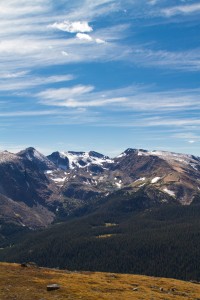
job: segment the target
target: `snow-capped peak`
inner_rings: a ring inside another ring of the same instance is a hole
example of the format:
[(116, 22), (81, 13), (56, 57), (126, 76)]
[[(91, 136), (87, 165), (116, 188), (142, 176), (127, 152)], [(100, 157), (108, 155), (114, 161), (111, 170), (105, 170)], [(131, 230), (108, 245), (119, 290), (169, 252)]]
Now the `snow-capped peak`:
[(46, 156), (42, 154), (34, 148), (32, 147), (30, 147), (23, 150), (18, 153), (17, 152), (17, 156), (28, 159), (30, 161), (34, 162), (38, 164), (38, 167), (40, 164), (40, 168), (48, 170), (49, 169), (55, 168), (55, 166)]
[(69, 161), (69, 167), (70, 169), (79, 168), (84, 168), (90, 165), (97, 165), (102, 166), (104, 162), (105, 163), (112, 163), (113, 161), (108, 157), (93, 151), (87, 152), (81, 152), (69, 151), (67, 152), (61, 152), (61, 154), (63, 157), (67, 157)]
[(182, 154), (173, 152), (165, 151), (160, 151), (156, 150), (150, 151), (142, 150), (138, 150), (138, 156), (156, 156), (168, 161), (174, 161), (179, 162), (185, 164), (190, 164), (193, 162), (199, 162), (200, 160), (198, 157), (195, 157), (191, 155), (186, 154)]
[(91, 165), (103, 166), (103, 164), (107, 163), (111, 163), (115, 162), (108, 157), (94, 151), (84, 152), (69, 151), (63, 152), (55, 152), (51, 154), (51, 155), (47, 157), (58, 166), (56, 167), (63, 169), (63, 170), (81, 168), (89, 167)]
[(127, 149), (119, 155), (116, 157), (119, 158), (124, 157), (132, 153), (137, 152), (137, 149), (129, 148)]

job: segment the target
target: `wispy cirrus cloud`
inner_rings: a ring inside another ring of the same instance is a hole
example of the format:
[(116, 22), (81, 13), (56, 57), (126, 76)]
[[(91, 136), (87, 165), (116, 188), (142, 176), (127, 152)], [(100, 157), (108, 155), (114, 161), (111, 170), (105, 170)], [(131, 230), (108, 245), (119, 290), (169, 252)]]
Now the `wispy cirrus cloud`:
[(157, 4), (158, 0), (148, 0), (148, 4), (153, 5)]
[(169, 7), (162, 10), (163, 14), (169, 17), (180, 14), (189, 15), (187, 14), (199, 13), (200, 11), (200, 3), (192, 3), (194, 4), (182, 5)]
[[(103, 17), (108, 14), (123, 12), (124, 6), (133, 13), (136, 8), (147, 15), (149, 9), (146, 0), (139, 6), (139, 1), (114, 1), (110, 0), (98, 1), (84, 0), (66, 4), (62, 3), (63, 7), (59, 10), (54, 9), (56, 4), (49, 0), (38, 0), (34, 2), (28, 1), (22, 1), (8, 0), (0, 6), (3, 12), (3, 16), (0, 21), (0, 61), (2, 69), (9, 70), (15, 73), (31, 68), (83, 62), (110, 61), (114, 60), (123, 61), (128, 61), (144, 67), (152, 67), (167, 68), (192, 71), (199, 70), (199, 49), (192, 49), (189, 51), (180, 51), (174, 52), (164, 49), (159, 51), (148, 45), (143, 46), (135, 40), (134, 46), (125, 40), (134, 32), (128, 32), (129, 24), (129, 20), (114, 25), (116, 26), (107, 25), (103, 22), (100, 26), (96, 27), (96, 19)], [(176, 11), (174, 7), (165, 7), (165, 16), (168, 10), (172, 12), (178, 11), (176, 6)], [(154, 12), (154, 7), (161, 4), (153, 1), (151, 6)], [(58, 34), (61, 31), (70, 33), (66, 36)], [(192, 9), (199, 8), (191, 5)], [(37, 14), (37, 21), (34, 16)]]
[[(24, 110), (26, 111), (20, 111), (6, 112), (0, 113), (0, 117), (8, 118), (19, 117), (31, 117), (46, 116), (58, 114), (58, 111), (48, 110), (42, 110), (32, 111), (28, 111)], [(63, 114), (60, 112), (59, 110), (59, 114)]]
[(10, 92), (22, 90), (27, 90), (34, 87), (39, 87), (45, 85), (53, 84), (58, 83), (70, 81), (74, 79), (75, 78), (72, 74), (67, 75), (47, 76), (38, 76), (38, 77), (28, 73), (29, 72), (20, 72), (16, 73), (5, 73), (1, 75), (1, 72), (0, 75), (1, 80), (0, 83), (0, 88), (1, 92), (8, 91)]
[(21, 0), (20, 2), (15, 0), (9, 0), (0, 3), (0, 7), (1, 15), (2, 19), (7, 18), (12, 18), (16, 16), (18, 17), (21, 16), (25, 16), (28, 14), (36, 14), (40, 13), (44, 11), (44, 9), (47, 9), (48, 5), (51, 2), (49, 1), (40, 1), (42, 0), (29, 1)]
[[(62, 8), (59, 10), (55, 8), (56, 4), (49, 0), (25, 1), (10, 0), (0, 4), (0, 10), (2, 14), (0, 22), (0, 36), (1, 40), (0, 47), (0, 57), (1, 69), (8, 70), (13, 73), (17, 73), (23, 69), (35, 67), (44, 67), (54, 65), (74, 63), (88, 61), (104, 60), (110, 58), (112, 59), (111, 53), (116, 53), (118, 47), (117, 43), (113, 44), (109, 41), (109, 26), (107, 29), (107, 38), (108, 42), (105, 46), (103, 35), (98, 35), (97, 29), (91, 39), (95, 42), (92, 46), (88, 44), (88, 49), (85, 49), (86, 45), (83, 45), (83, 36), (76, 37), (76, 33), (88, 33), (94, 31), (89, 21), (94, 19), (96, 15), (101, 15), (107, 10), (108, 15), (113, 10), (117, 9), (113, 1), (95, 1), (95, 3), (85, 0), (73, 4), (67, 3), (61, 3)], [(58, 31), (62, 30), (71, 33), (71, 36), (60, 36)], [(115, 35), (116, 39), (119, 33), (117, 28), (115, 34), (111, 28), (110, 39)], [(65, 14), (66, 7), (68, 10)], [(65, 22), (66, 16), (68, 21)], [(34, 16), (37, 15), (37, 20)], [(69, 55), (64, 55), (65, 52)]]
[(200, 137), (199, 135), (194, 133), (195, 132), (178, 132), (180, 133), (176, 133), (172, 135), (172, 137), (178, 139), (186, 141), (190, 144), (192, 144), (196, 143), (200, 141)]
[(113, 105), (115, 110), (120, 109), (121, 111), (125, 110), (140, 111), (153, 111), (157, 113), (162, 111), (167, 112), (180, 111), (200, 109), (199, 97), (200, 89), (187, 89), (167, 91), (154, 91), (152, 88), (143, 86), (130, 86), (125, 88), (121, 88), (113, 90), (108, 90), (96, 91), (94, 86), (89, 86), (80, 85), (67, 88), (49, 89), (43, 91), (35, 95), (39, 100), (41, 104), (52, 106), (75, 107), (93, 107)]
[(148, 67), (154, 67), (167, 69), (185, 71), (183, 70), (192, 71), (200, 71), (200, 48), (198, 48), (182, 51), (157, 50), (145, 48), (138, 45), (137, 47), (133, 47), (129, 50), (130, 60), (138, 65), (142, 65)]
[(109, 97), (107, 92), (107, 96), (101, 93), (93, 93), (95, 87), (91, 86), (86, 86), (80, 85), (69, 88), (53, 89), (46, 90), (36, 95), (40, 100), (40, 103), (45, 105), (54, 106), (75, 108), (78, 107), (98, 107), (116, 104), (126, 101), (126, 97)]

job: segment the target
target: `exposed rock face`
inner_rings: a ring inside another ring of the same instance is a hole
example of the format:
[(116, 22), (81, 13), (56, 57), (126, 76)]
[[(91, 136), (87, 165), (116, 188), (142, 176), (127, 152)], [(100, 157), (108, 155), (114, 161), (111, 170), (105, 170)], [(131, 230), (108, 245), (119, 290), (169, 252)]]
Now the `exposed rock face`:
[(31, 163), (40, 170), (44, 171), (45, 170), (51, 169), (55, 169), (55, 164), (50, 161), (46, 156), (42, 154), (32, 147), (30, 147), (26, 149), (21, 151), (16, 155), (20, 157), (21, 157), (25, 160), (23, 161), (28, 161)]
[[(175, 199), (182, 204), (191, 204), (194, 198), (200, 191), (200, 159), (197, 157), (167, 152), (155, 151), (149, 152), (145, 150), (128, 149), (113, 160), (108, 159), (100, 165), (96, 165), (92, 163), (82, 168), (75, 168), (68, 172), (62, 188), (63, 194), (72, 197), (80, 199), (90, 197), (94, 197), (94, 195), (106, 195), (120, 189), (128, 188), (134, 192), (142, 188), (150, 195), (152, 194), (152, 190), (162, 193)], [(166, 201), (165, 197), (162, 201)]]
[(45, 226), (51, 223), (54, 218), (54, 213), (49, 208), (48, 202), (51, 201), (51, 197), (57, 194), (57, 186), (53, 187), (47, 176), (44, 173), (42, 163), (43, 163), (41, 159), (32, 160), (30, 155), (27, 158), (26, 154), (29, 154), (29, 150), (17, 154), (13, 154), (6, 151), (0, 153), (0, 195), (1, 217), (30, 227)]
[(34, 228), (47, 226), (49, 224), (54, 220), (55, 216), (53, 212), (52, 212), (46, 207), (38, 203), (30, 207), (22, 201), (20, 202), (15, 201), (2, 195), (0, 195), (0, 220), (3, 220), (8, 222), (12, 222), (18, 224), (22, 226), (26, 226), (30, 228)]
[(69, 168), (69, 159), (63, 154), (57, 151), (58, 152), (54, 152), (50, 155), (46, 157), (51, 161), (59, 168), (63, 170), (68, 170)]
[(177, 202), (185, 205), (193, 202), (198, 202), (200, 198), (200, 158), (189, 155), (160, 151), (150, 151), (134, 149), (128, 149), (117, 157), (113, 159), (93, 151), (87, 152), (76, 152), (72, 151), (64, 152), (55, 152), (47, 157), (37, 151), (33, 148), (28, 148), (16, 154), (13, 154), (6, 151), (0, 152), (0, 219), (15, 222), (24, 226), (28, 226), (32, 228), (40, 226), (48, 226), (63, 209), (69, 214), (78, 208), (82, 207), (86, 204), (92, 205), (99, 198), (105, 198), (114, 193), (121, 190), (130, 194), (140, 191), (144, 193), (148, 198), (148, 207), (153, 203), (162, 203)]

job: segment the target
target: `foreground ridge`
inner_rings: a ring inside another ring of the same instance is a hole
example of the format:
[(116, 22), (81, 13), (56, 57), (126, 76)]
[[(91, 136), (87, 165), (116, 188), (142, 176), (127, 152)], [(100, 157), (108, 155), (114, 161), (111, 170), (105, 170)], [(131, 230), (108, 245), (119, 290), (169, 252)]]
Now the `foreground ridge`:
[[(0, 300), (13, 299), (24, 299), (28, 300), (39, 299), (44, 299), (48, 300), (60, 298), (58, 300), (72, 299), (70, 300), (81, 299), (91, 299), (89, 300), (106, 299), (116, 300), (123, 299), (163, 299), (169, 300), (172, 299), (184, 299), (186, 300), (199, 299), (200, 291), (200, 285), (189, 282), (186, 282), (178, 280), (134, 275), (108, 273), (86, 272), (74, 272), (32, 267), (27, 268), (23, 268), (19, 265), (15, 264), (0, 263), (0, 281), (1, 279), (0, 296)], [(45, 287), (49, 284), (55, 284), (55, 282), (60, 285), (60, 289), (48, 292)]]

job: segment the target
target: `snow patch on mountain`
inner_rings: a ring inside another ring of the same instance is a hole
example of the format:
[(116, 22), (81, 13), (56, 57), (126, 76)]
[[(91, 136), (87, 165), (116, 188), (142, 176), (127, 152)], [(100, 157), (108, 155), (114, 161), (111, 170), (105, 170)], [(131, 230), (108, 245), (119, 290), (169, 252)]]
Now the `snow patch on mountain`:
[(144, 177), (142, 177), (138, 179), (133, 182), (144, 181), (147, 179)]
[(14, 162), (15, 161), (19, 160), (19, 157), (15, 154), (9, 152), (5, 150), (5, 151), (0, 152), (0, 163)]
[(118, 182), (116, 182), (115, 185), (119, 188), (121, 188), (122, 184)]
[(58, 182), (64, 182), (66, 179), (66, 177), (62, 177), (64, 178), (61, 177), (59, 178), (52, 178), (53, 181)]
[(175, 161), (179, 162), (183, 164), (191, 164), (191, 162), (196, 162), (193, 156), (192, 155), (176, 153), (172, 152), (164, 151), (160, 151), (156, 150), (150, 151), (142, 150), (138, 150), (137, 154), (139, 155), (137, 156), (156, 156), (161, 158), (167, 161)]
[(190, 164), (194, 170), (198, 171), (197, 165), (193, 163)]
[(144, 183), (140, 185), (139, 184), (139, 188), (144, 186), (146, 184)]
[(170, 190), (166, 188), (164, 188), (163, 191), (171, 196), (175, 196), (175, 192)]
[(52, 174), (54, 172), (51, 170), (47, 170), (43, 173), (48, 174)]
[(79, 152), (70, 151), (66, 152), (62, 152), (60, 153), (63, 159), (64, 157), (68, 158), (69, 162), (69, 169), (81, 168), (85, 168), (91, 166), (89, 165), (94, 165), (103, 166), (103, 164), (108, 163), (113, 163), (114, 161), (108, 157), (97, 153), (95, 152)]
[(124, 152), (122, 153), (121, 154), (116, 157), (118, 158), (125, 157), (126, 155), (126, 153)]
[(158, 182), (161, 178), (162, 177), (156, 177), (152, 179), (151, 182), (153, 184)]

